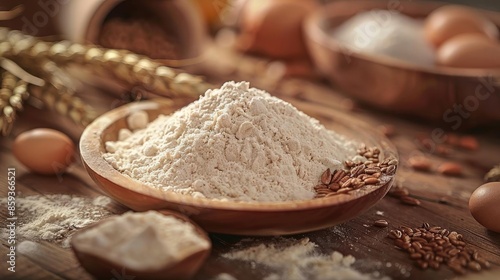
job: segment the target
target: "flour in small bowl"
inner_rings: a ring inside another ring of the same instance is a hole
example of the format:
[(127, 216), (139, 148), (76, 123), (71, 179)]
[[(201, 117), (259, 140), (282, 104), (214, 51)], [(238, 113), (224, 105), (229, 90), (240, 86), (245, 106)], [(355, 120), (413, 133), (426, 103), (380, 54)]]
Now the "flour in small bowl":
[(160, 116), (142, 129), (135, 130), (130, 136), (124, 137), (119, 141), (106, 143), (107, 151), (104, 155), (105, 160), (120, 172), (154, 188), (205, 198), (224, 200), (264, 202), (275, 202), (312, 199), (315, 195), (313, 188), (326, 168), (339, 169), (344, 161), (354, 159), (359, 144), (348, 140), (341, 135), (327, 129), (316, 120), (308, 116), (288, 103), (262, 90), (251, 88), (247, 82), (227, 82), (219, 89), (209, 90), (198, 100), (168, 116)]

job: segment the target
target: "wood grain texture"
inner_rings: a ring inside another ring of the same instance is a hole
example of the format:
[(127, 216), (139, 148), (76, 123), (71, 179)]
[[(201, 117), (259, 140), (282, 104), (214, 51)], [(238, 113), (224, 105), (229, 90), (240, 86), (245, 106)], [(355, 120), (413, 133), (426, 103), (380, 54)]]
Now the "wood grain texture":
[[(386, 237), (389, 230), (400, 225), (416, 227), (425, 222), (462, 233), (466, 241), (492, 263), (494, 269), (500, 269), (500, 234), (487, 231), (472, 218), (467, 207), (468, 198), (474, 189), (482, 184), (482, 178), (487, 169), (500, 161), (500, 135), (498, 129), (482, 129), (469, 132), (478, 138), (481, 149), (472, 152), (453, 149), (449, 157), (427, 154), (433, 163), (433, 170), (443, 161), (456, 161), (463, 165), (466, 174), (460, 178), (445, 177), (433, 171), (424, 173), (411, 170), (405, 161), (418, 150), (416, 138), (429, 137), (432, 130), (438, 127), (400, 118), (359, 105), (322, 82), (311, 82), (289, 79), (270, 89), (272, 93), (283, 98), (327, 125), (331, 120), (328, 112), (335, 110), (364, 121), (375, 127), (382, 125), (393, 125), (397, 132), (391, 139), (400, 152), (401, 165), (396, 179), (422, 201), (421, 206), (409, 206), (392, 197), (386, 197), (364, 214), (338, 226), (319, 231), (290, 236), (296, 238), (307, 237), (318, 245), (321, 252), (328, 254), (334, 250), (355, 256), (357, 260), (355, 267), (361, 271), (368, 272), (379, 271), (381, 275), (389, 276), (395, 279), (452, 279), (457, 276), (447, 268), (423, 270), (418, 269), (405, 253), (395, 248), (391, 240)], [(0, 196), (5, 197), (7, 193), (7, 184), (4, 174), (9, 166), (17, 169), (17, 196), (42, 195), (61, 193), (92, 197), (102, 194), (84, 170), (79, 160), (61, 177), (50, 177), (31, 174), (13, 158), (10, 150), (14, 137), (21, 132), (34, 127), (52, 127), (68, 133), (75, 142), (82, 130), (57, 116), (38, 109), (29, 108), (21, 115), (11, 136), (0, 139)], [(91, 279), (90, 275), (81, 268), (70, 250), (61, 248), (54, 244), (33, 242), (28, 240), (18, 249), (17, 270), (15, 274), (8, 272), (3, 264), (0, 273), (0, 279)], [(228, 260), (220, 256), (244, 237), (212, 234), (213, 250), (207, 262), (197, 274), (196, 279), (209, 279), (223, 272), (230, 274), (241, 280), (262, 278), (270, 274), (271, 268), (260, 265), (253, 266), (249, 263)], [(115, 106), (117, 98), (89, 88), (89, 102), (97, 104), (102, 111)], [(390, 223), (388, 228), (371, 227), (376, 219), (385, 219)], [(212, 67), (208, 69), (215, 83), (222, 82), (218, 70)], [(6, 240), (2, 240), (0, 262), (5, 263), (7, 248)], [(108, 208), (115, 213), (122, 213), (127, 209), (115, 203)], [(5, 228), (5, 208), (2, 204), (0, 211), (0, 227)], [(256, 242), (271, 243), (272, 237), (251, 238)], [(247, 77), (234, 78), (252, 80), (252, 85), (261, 87), (260, 81)], [(377, 211), (383, 212), (383, 216), (377, 215)]]

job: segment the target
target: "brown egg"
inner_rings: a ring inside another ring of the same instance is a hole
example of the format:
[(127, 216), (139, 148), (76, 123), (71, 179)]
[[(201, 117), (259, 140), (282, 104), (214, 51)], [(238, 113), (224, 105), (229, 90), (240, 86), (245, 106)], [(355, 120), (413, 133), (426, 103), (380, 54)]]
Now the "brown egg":
[(469, 201), (469, 208), (473, 217), (482, 225), (488, 229), (496, 232), (500, 233), (500, 182), (492, 182), (483, 185), (476, 189), (472, 194)]
[(279, 0), (275, 1), (263, 0), (247, 0), (244, 5), (241, 14), (241, 20), (240, 24), (241, 34), (238, 40), (238, 47), (243, 51), (280, 59), (303, 58), (307, 57), (307, 50), (305, 42), (303, 38), (302, 25), (303, 21), (308, 14), (313, 11), (316, 6), (316, 2), (309, 0)]
[(437, 50), (436, 59), (436, 63), (440, 65), (461, 68), (478, 68), (482, 69), (487, 68), (500, 68), (500, 44), (493, 41), (483, 36), (476, 34), (464, 34), (454, 37), (446, 42)]
[(24, 132), (17, 136), (13, 144), (12, 149), (14, 156), (24, 165), (29, 169), (34, 172), (42, 174), (57, 174), (65, 171), (68, 166), (74, 161), (75, 146), (68, 136), (58, 131), (51, 129), (41, 128)]
[(464, 6), (454, 5), (447, 5), (433, 11), (427, 18), (425, 22), (424, 33), (427, 40), (432, 44), (437, 47), (439, 46), (448, 40), (460, 34), (480, 34), (488, 38), (494, 39), (498, 38), (498, 29), (495, 24), (474, 10)]

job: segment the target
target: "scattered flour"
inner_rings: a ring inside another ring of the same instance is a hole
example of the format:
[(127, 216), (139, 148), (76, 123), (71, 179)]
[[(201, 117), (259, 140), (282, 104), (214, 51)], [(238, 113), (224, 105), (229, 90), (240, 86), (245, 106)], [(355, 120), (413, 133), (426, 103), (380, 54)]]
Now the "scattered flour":
[[(100, 196), (93, 199), (91, 198), (66, 195), (49, 195), (45, 196), (35, 195), (34, 196), (20, 197), (16, 198), (16, 214), (18, 218), (18, 227), (15, 232), (22, 238), (33, 241), (45, 241), (58, 243), (63, 247), (69, 247), (69, 238), (74, 231), (87, 226), (112, 213), (104, 207), (111, 202), (110, 198), (104, 196)], [(1, 233), (4, 237), (8, 235), (7, 229), (3, 228)], [(0, 204), (5, 205), (7, 198), (0, 198)]]
[(262, 244), (244, 249), (232, 251), (221, 256), (233, 260), (240, 260), (267, 266), (273, 271), (263, 279), (268, 280), (279, 280), (284, 279), (291, 280), (314, 279), (321, 280), (325, 279), (334, 280), (362, 280), (373, 279), (371, 275), (361, 273), (350, 266), (356, 261), (352, 255), (344, 256), (336, 250), (330, 255), (321, 254), (317, 250), (317, 245), (306, 238), (298, 240), (291, 238), (286, 238), (280, 237), (275, 243), (269, 244)]
[(358, 144), (347, 140), (342, 136), (328, 130), (316, 120), (299, 111), (290, 104), (258, 89), (250, 88), (247, 82), (227, 82), (220, 89), (208, 90), (203, 97), (169, 116), (160, 116), (144, 129), (135, 130), (132, 135), (120, 141), (106, 143), (107, 151), (103, 156), (115, 169), (149, 186), (175, 192), (214, 199), (246, 201), (269, 201), (273, 202), (312, 199), (315, 194), (313, 188), (325, 168), (339, 169), (344, 161), (355, 157)]

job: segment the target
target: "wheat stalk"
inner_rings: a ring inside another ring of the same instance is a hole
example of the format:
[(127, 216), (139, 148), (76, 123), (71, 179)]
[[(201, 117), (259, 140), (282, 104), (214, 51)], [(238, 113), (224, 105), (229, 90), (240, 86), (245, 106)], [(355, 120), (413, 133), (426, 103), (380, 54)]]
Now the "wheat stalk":
[[(125, 50), (106, 49), (91, 45), (84, 45), (67, 41), (55, 42), (45, 42), (31, 36), (14, 31), (4, 33), (4, 42), (0, 44), (0, 55), (3, 49), (4, 56), (14, 60), (22, 66), (28, 68), (33, 65), (33, 61), (48, 59), (62, 66), (75, 63), (82, 65), (96, 74), (111, 74), (119, 80), (132, 86), (140, 86), (159, 95), (167, 97), (197, 97), (213, 86), (203, 81), (201, 77), (177, 71), (145, 56), (136, 54)], [(3, 37), (0, 31), (0, 40)]]
[[(67, 41), (53, 42), (47, 42), (20, 32), (0, 27), (0, 60), (3, 70), (2, 75), (2, 90), (0, 102), (0, 131), (5, 136), (11, 129), (17, 112), (22, 110), (23, 102), (31, 95), (42, 102), (48, 108), (68, 117), (76, 123), (86, 125), (96, 117), (95, 111), (74, 94), (76, 90), (73, 79), (63, 69), (73, 63), (84, 67), (97, 75), (111, 75), (122, 82), (132, 87), (138, 86), (149, 92), (168, 98), (181, 97), (197, 97), (212, 87), (200, 77), (180, 72), (142, 55), (135, 54), (130, 51), (101, 48), (97, 46), (72, 43)], [(12, 89), (13, 80), (17, 85)]]

